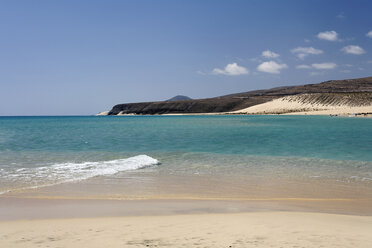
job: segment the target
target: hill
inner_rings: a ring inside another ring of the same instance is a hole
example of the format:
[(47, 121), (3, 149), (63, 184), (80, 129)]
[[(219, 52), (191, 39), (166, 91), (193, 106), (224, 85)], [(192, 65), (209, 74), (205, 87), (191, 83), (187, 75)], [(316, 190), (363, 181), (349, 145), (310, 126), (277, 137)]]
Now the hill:
[(338, 94), (336, 93), (350, 94), (350, 98), (360, 98), (359, 94), (363, 93), (367, 95), (361, 98), (363, 102), (367, 101), (367, 105), (372, 105), (370, 96), (372, 93), (372, 77), (365, 78), (338, 80), (333, 80), (315, 84), (311, 84), (296, 86), (288, 86), (262, 90), (258, 90), (234, 94), (211, 98), (202, 99), (149, 102), (132, 103), (116, 104), (108, 113), (108, 115), (139, 114), (185, 114), (208, 113), (217, 113), (232, 112), (245, 109), (257, 105), (269, 102), (273, 100), (289, 96), (305, 94), (318, 94), (318, 99), (327, 98), (327, 94)]
[(180, 101), (187, 100), (191, 100), (193, 99), (187, 96), (182, 95), (178, 95), (176, 96), (175, 96), (165, 101)]

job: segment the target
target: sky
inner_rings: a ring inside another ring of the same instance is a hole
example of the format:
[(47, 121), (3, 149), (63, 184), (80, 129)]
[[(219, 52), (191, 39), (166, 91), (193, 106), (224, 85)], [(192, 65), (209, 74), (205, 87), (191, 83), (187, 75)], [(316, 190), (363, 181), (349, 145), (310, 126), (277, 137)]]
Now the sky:
[(111, 109), (113, 105), (122, 103), (165, 100), (180, 94), (195, 98), (206, 98), (258, 89), (263, 89), (288, 85), (299, 85), (329, 80), (372, 76), (372, 1), (355, 0), (351, 1), (333, 0), (290, 1), (264, 0), (228, 1), (208, 0), (150, 1), (72, 0), (54, 1), (2, 0), (0, 6), (0, 115), (89, 115)]

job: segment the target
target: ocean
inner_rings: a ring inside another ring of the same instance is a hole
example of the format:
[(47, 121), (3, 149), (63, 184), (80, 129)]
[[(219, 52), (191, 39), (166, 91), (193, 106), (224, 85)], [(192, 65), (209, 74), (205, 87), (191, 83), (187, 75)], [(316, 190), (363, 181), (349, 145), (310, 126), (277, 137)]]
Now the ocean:
[(372, 191), (372, 119), (364, 118), (347, 118), (322, 116), (220, 116), (102, 116), (30, 117), (0, 117), (0, 191), (3, 196), (22, 194), (33, 195), (123, 198), (186, 197), (297, 197), (305, 191), (309, 197), (345, 197), (340, 190), (341, 185), (351, 198), (359, 191)]

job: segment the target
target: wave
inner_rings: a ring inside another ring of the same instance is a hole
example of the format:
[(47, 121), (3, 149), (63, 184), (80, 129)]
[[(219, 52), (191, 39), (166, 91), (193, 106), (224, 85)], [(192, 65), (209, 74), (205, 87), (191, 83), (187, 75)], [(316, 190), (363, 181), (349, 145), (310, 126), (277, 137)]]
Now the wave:
[[(47, 166), (32, 168), (22, 168), (11, 170), (0, 170), (0, 178), (10, 181), (8, 182), (14, 185), (20, 183), (26, 187), (20, 187), (23, 189), (29, 189), (50, 186), (58, 184), (83, 180), (98, 176), (112, 175), (120, 172), (145, 168), (159, 164), (158, 160), (146, 155), (138, 155), (136, 156), (127, 158), (108, 161), (94, 162), (72, 163), (73, 162), (55, 164)], [(0, 193), (3, 194), (14, 190), (7, 190)], [(27, 186), (24, 185), (26, 182)]]
[(80, 175), (80, 179), (86, 179), (97, 176), (112, 175), (122, 171), (135, 170), (159, 164), (158, 160), (146, 155), (138, 155), (133, 157), (122, 159), (108, 161), (96, 162), (72, 163), (67, 163), (57, 164), (47, 167), (39, 167), (40, 171), (46, 170), (48, 175), (49, 173), (55, 174), (63, 176), (65, 172), (71, 173), (75, 175)]

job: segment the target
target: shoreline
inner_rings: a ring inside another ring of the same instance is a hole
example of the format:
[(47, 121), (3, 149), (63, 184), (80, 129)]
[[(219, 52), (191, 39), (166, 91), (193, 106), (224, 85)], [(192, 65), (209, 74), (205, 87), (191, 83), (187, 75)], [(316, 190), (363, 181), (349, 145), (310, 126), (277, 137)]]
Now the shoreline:
[(267, 116), (307, 116), (305, 115), (314, 116), (321, 116), (344, 117), (357, 117), (372, 118), (372, 107), (368, 107), (367, 112), (353, 111), (347, 111), (336, 109), (338, 110), (327, 110), (305, 111), (288, 111), (284, 110), (276, 113), (272, 112), (265, 112), (265, 111), (257, 113), (250, 113), (240, 112), (240, 110), (233, 112), (227, 112), (205, 113), (178, 113), (156, 114), (127, 114), (107, 115), (97, 114), (92, 116), (100, 116), (98, 117), (107, 116), (132, 116), (130, 117), (137, 116), (225, 116), (262, 116), (260, 115)]
[[(282, 177), (272, 177), (266, 170), (252, 174), (173, 174), (168, 171), (156, 173), (150, 169), (130, 171), (117, 178), (108, 179), (97, 177), (86, 180), (30, 189), (13, 190), (0, 196), (0, 220), (18, 218), (22, 216), (30, 218), (44, 217), (37, 212), (48, 213), (45, 217), (91, 217), (111, 215), (140, 215), (188, 213), (240, 212), (268, 210), (273, 211), (283, 210), (290, 211), (321, 212), (358, 215), (372, 215), (372, 203), (371, 180), (349, 178), (342, 181), (336, 179), (328, 179), (320, 177), (286, 177), (287, 171), (277, 171)], [(294, 176), (305, 171), (301, 171), (290, 171)], [(351, 172), (350, 175), (359, 175)], [(73, 212), (71, 206), (75, 206)]]

